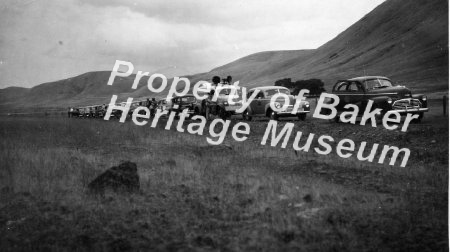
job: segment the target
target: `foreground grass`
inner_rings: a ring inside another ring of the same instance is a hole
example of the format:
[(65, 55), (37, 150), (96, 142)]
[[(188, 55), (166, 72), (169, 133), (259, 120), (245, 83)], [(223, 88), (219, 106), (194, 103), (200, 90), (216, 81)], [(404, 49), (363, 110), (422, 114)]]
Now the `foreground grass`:
[[(334, 250), (369, 251), (378, 250), (432, 251), (447, 250), (448, 129), (434, 129), (432, 136), (440, 141), (433, 147), (419, 141), (429, 141), (429, 133), (415, 127), (405, 134), (394, 133), (396, 144), (412, 143), (414, 155), (408, 169), (345, 160), (335, 156), (317, 156), (311, 153), (297, 154), (290, 150), (266, 147), (259, 144), (264, 123), (255, 123), (252, 127), (252, 138), (242, 143), (227, 140), (224, 146), (211, 147), (207, 144), (204, 136), (194, 136), (160, 128), (138, 127), (131, 123), (106, 122), (101, 120), (71, 120), (60, 118), (2, 118), (0, 125), (1, 194), (0, 213), (0, 250), (215, 250), (267, 250), (325, 251)], [(110, 194), (101, 199), (85, 195), (86, 185), (102, 171), (124, 160), (137, 162), (142, 193), (134, 195), (120, 195)], [(312, 121), (298, 126), (305, 132), (330, 132), (329, 126)], [(333, 134), (338, 135), (355, 129), (340, 124)], [(375, 132), (383, 140), (393, 136)], [(357, 140), (368, 135), (363, 133), (352, 136)]]

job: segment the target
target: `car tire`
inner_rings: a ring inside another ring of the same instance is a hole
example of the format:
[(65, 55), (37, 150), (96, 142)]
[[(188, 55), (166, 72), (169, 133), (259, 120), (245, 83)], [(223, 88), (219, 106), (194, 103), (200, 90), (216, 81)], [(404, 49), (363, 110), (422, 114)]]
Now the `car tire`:
[(227, 113), (225, 109), (220, 107), (218, 109), (218, 113), (220, 117), (222, 120), (226, 120), (228, 116), (227, 117)]
[(332, 119), (330, 119), (336, 123), (340, 123), (340, 114), (336, 114), (336, 116)]
[(205, 110), (205, 117), (207, 121), (213, 119), (211, 117), (210, 108), (208, 105)]
[(419, 117), (413, 120), (414, 123), (420, 123), (422, 120), (424, 116), (424, 114), (422, 111), (420, 114), (419, 112)]
[(242, 115), (244, 120), (248, 121), (252, 121), (252, 116), (249, 115), (249, 111), (247, 110), (246, 109)]
[(279, 117), (276, 112), (271, 110), (269, 116), (270, 114), (270, 119), (273, 120), (278, 121)]
[(306, 117), (306, 113), (303, 113), (298, 115), (299, 120), (304, 121), (305, 121)]
[(386, 114), (386, 112), (382, 110), (383, 111), (379, 114), (376, 114), (375, 117), (377, 123), (380, 122), (378, 123), (382, 123), (384, 115)]

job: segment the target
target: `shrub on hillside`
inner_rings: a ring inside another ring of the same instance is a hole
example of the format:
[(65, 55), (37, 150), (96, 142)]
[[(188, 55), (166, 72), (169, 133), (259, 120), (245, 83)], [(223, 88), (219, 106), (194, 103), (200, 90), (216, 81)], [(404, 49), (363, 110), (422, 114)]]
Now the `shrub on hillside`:
[(318, 79), (298, 80), (294, 82), (291, 81), (291, 78), (286, 78), (275, 81), (275, 86), (282, 86), (290, 89), (293, 95), (297, 95), (302, 89), (307, 89), (310, 91), (309, 95), (312, 96), (317, 96), (321, 94), (321, 93), (325, 91), (324, 87), (324, 83), (322, 80)]

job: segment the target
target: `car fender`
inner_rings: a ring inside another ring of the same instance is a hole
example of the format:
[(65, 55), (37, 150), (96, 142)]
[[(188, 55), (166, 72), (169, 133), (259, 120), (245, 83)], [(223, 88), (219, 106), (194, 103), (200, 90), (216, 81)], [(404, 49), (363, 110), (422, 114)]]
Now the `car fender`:
[(253, 116), (254, 114), (254, 113), (250, 105), (245, 109), (248, 111), (249, 115)]
[(387, 96), (379, 96), (377, 97), (376, 97), (369, 99), (373, 101), (372, 109), (373, 108), (380, 108), (384, 111), (390, 110), (392, 108), (392, 104), (388, 103), (388, 100), (392, 100), (393, 99)]
[(271, 116), (270, 115), (269, 113), (272, 109), (270, 105), (270, 102), (266, 104), (265, 107), (264, 112), (266, 113), (263, 113), (267, 116)]
[(427, 99), (424, 100), (423, 98), (425, 97), (426, 99), (426, 95), (424, 94), (415, 94), (411, 96), (413, 97), (411, 98), (417, 99), (421, 101), (422, 105), (423, 108), (427, 108)]
[(427, 95), (421, 94), (414, 94), (413, 93), (412, 98), (419, 99), (421, 99), (425, 96)]

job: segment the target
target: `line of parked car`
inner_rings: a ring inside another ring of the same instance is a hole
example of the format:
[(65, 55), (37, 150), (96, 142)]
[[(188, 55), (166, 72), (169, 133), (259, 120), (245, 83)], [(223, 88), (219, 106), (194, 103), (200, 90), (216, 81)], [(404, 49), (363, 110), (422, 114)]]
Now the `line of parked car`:
[(101, 118), (105, 115), (106, 109), (106, 105), (90, 105), (92, 106), (76, 107), (70, 107), (69, 110), (68, 115), (69, 117), (82, 118)]
[[(259, 91), (244, 112), (237, 113), (238, 109), (242, 107), (242, 90), (226, 82), (214, 85), (206, 83), (198, 89), (198, 94), (206, 99), (198, 99), (193, 95), (176, 96), (169, 100), (163, 99), (156, 101), (155, 99), (137, 100), (132, 103), (128, 112), (130, 116), (137, 107), (142, 106), (148, 107), (153, 115), (157, 109), (170, 112), (181, 113), (184, 109), (188, 109), (188, 114), (205, 116), (207, 120), (218, 117), (226, 119), (234, 115), (241, 115), (243, 119), (249, 121), (256, 117), (266, 117), (275, 120), (281, 117), (297, 117), (301, 120), (305, 120), (307, 115), (310, 111), (310, 105), (308, 101), (302, 100), (296, 112), (291, 114), (296, 100), (288, 88), (277, 86), (268, 86), (252, 88), (246, 94), (247, 100), (255, 91)], [(409, 89), (404, 86), (394, 86), (389, 78), (379, 76), (365, 76), (343, 80), (338, 80), (331, 92), (339, 97), (339, 103), (336, 107), (339, 113), (346, 111), (348, 103), (362, 108), (358, 111), (363, 111), (369, 100), (373, 101), (376, 108), (381, 108), (384, 113), (394, 110), (403, 115), (407, 113), (419, 114), (419, 122), (428, 110), (426, 96), (422, 94), (413, 95)], [(103, 118), (108, 106), (104, 104), (74, 108), (70, 108), (69, 117), (92, 118)], [(289, 105), (285, 106), (285, 100), (281, 98), (275, 100), (274, 104), (277, 109), (285, 107), (283, 111), (275, 111), (270, 104), (273, 96), (281, 93), (287, 95), (289, 99)], [(113, 110), (111, 115), (119, 118), (123, 115), (121, 110)], [(116, 106), (127, 106), (124, 101)]]

